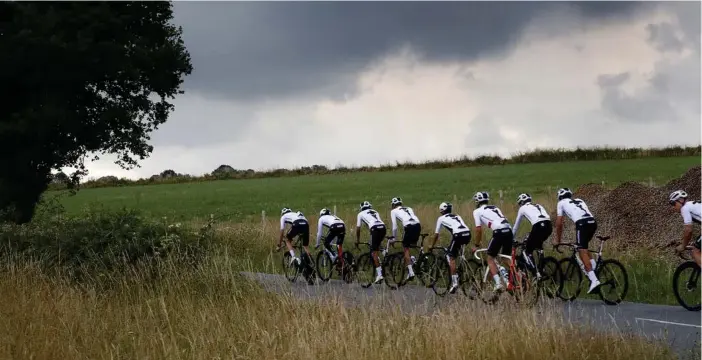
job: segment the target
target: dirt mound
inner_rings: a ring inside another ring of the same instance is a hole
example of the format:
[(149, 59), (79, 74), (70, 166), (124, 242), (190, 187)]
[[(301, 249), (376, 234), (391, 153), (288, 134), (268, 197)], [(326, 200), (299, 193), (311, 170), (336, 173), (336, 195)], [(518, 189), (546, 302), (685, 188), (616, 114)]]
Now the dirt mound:
[(611, 245), (617, 248), (624, 249), (634, 247), (652, 249), (666, 249), (679, 241), (682, 233), (681, 216), (668, 205), (667, 198), (672, 190), (683, 189), (689, 193), (692, 199), (698, 200), (700, 196), (700, 165), (689, 170), (682, 176), (661, 187), (651, 187), (635, 182), (627, 182), (610, 191), (597, 184), (586, 184), (577, 189), (575, 195), (586, 201), (598, 221), (598, 234), (612, 236)]
[(701, 186), (700, 181), (701, 176), (702, 166), (697, 166), (692, 168), (691, 168), (682, 176), (669, 182), (664, 186), (665, 190), (669, 193), (676, 190), (682, 189), (686, 191), (692, 199), (699, 200), (701, 195), (701, 191), (700, 190)]

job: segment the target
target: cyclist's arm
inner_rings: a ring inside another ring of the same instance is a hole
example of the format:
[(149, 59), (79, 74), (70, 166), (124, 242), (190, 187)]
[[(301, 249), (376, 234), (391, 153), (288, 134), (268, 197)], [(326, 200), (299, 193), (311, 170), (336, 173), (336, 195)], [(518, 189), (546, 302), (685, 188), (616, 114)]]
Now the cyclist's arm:
[(362, 221), (361, 214), (360, 212), (357, 216), (356, 233), (356, 242), (360, 242), (360, 236)]
[(285, 221), (284, 217), (281, 217), (280, 222), (280, 231), (278, 244), (280, 245), (283, 241), (284, 232), (285, 228)]
[(316, 246), (317, 248), (320, 244), (320, 240), (322, 236), (323, 227), (323, 223), (322, 218), (321, 216), (318, 221), (317, 233), (316, 238)]
[(441, 227), (441, 218), (440, 216), (437, 220), (434, 237), (433, 236), (433, 241), (431, 247), (434, 247), (438, 241)]
[(692, 224), (688, 224), (684, 225), (684, 230), (683, 234), (682, 245), (683, 247), (687, 246), (690, 241), (692, 237)]
[(397, 214), (395, 209), (393, 209), (390, 214), (390, 215), (392, 222), (392, 237), (395, 238), (397, 234), (397, 225), (396, 214)]
[(515, 237), (517, 234), (518, 228), (521, 221), (521, 219), (523, 215), (523, 208), (525, 207), (520, 207), (518, 211), (516, 219), (513, 227), (513, 231), (512, 231)]
[(476, 234), (475, 239), (475, 248), (479, 247), (482, 239), (482, 232), (481, 221), (479, 213), (479, 209), (475, 209), (473, 213), (475, 225), (476, 225), (475, 234)]
[(557, 216), (555, 225), (556, 227), (556, 235), (555, 240), (552, 244), (556, 245), (560, 243), (562, 238), (563, 224), (563, 202), (559, 201), (557, 205)]

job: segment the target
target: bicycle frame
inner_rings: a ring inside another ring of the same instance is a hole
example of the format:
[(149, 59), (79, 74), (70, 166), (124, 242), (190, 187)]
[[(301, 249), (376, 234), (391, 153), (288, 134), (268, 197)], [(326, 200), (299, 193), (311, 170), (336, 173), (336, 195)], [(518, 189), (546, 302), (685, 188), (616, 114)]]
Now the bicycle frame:
[[(562, 252), (557, 249), (561, 246), (566, 246), (571, 247), (572, 252), (571, 257), (575, 259), (584, 275), (587, 275), (587, 271), (585, 270), (583, 261), (580, 257), (578, 248), (576, 250), (576, 245), (572, 243), (562, 243), (557, 245), (556, 246), (556, 250), (560, 253)], [(597, 251), (588, 249), (588, 252), (593, 255), (595, 262), (595, 268), (598, 268), (601, 263), (603, 258), (602, 254), (603, 248), (605, 242), (609, 237), (596, 236), (599, 241), (600, 239), (600, 243)], [(593, 271), (596, 269), (592, 269)]]
[[(516, 246), (513, 246), (511, 255), (498, 254), (498, 258), (509, 259), (509, 265), (507, 286), (507, 290), (510, 291), (514, 290), (516, 288), (521, 288), (521, 276), (518, 272), (516, 268)], [(483, 283), (488, 282), (489, 266), (486, 265), (482, 280)], [(478, 254), (478, 253), (487, 251), (487, 247), (482, 249), (479, 249), (474, 252), (474, 257), (479, 260), (484, 261)], [(515, 273), (518, 278), (518, 282), (514, 282)]]

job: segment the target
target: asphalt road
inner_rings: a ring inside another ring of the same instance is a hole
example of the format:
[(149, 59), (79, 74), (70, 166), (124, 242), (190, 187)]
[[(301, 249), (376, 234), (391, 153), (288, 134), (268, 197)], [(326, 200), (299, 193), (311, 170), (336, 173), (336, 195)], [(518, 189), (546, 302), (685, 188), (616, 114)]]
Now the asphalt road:
[[(627, 333), (632, 333), (650, 339), (664, 339), (682, 358), (688, 358), (693, 351), (699, 354), (700, 347), (701, 321), (700, 312), (690, 312), (679, 306), (655, 305), (639, 303), (625, 302), (615, 306), (610, 306), (596, 300), (577, 300), (573, 302), (565, 302), (558, 300), (539, 307), (543, 309), (547, 307), (561, 309), (564, 320), (579, 324), (585, 324), (599, 330), (617, 330)], [(329, 297), (343, 301), (345, 305), (362, 307), (369, 306), (382, 306), (390, 308), (399, 308), (403, 311), (421, 313), (430, 313), (454, 301), (464, 301), (473, 303), (477, 306), (488, 306), (477, 300), (472, 301), (458, 293), (441, 297), (436, 296), (431, 289), (410, 284), (397, 290), (391, 290), (383, 284), (375, 285), (365, 289), (356, 283), (348, 284), (333, 279), (326, 283), (308, 285), (300, 276), (295, 283), (288, 282), (283, 275), (243, 272), (241, 274), (260, 283), (268, 291), (287, 294), (309, 299)]]

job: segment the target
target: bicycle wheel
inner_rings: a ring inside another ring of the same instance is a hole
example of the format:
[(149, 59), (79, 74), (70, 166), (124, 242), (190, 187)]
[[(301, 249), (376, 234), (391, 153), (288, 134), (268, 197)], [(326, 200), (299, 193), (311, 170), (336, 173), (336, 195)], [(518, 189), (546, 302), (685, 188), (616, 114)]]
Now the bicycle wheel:
[(324, 250), (317, 253), (316, 260), (316, 264), (318, 271), (319, 277), (322, 281), (327, 282), (331, 277), (334, 265), (328, 253)]
[(297, 264), (291, 263), (292, 257), (290, 253), (286, 252), (282, 258), (282, 264), (285, 275), (287, 280), (291, 282), (295, 282), (299, 273), (299, 268)]
[(404, 286), (407, 283), (406, 278), (408, 271), (404, 263), (404, 254), (393, 254), (392, 258), (388, 259), (389, 265), (388, 273), (392, 276), (394, 284), (397, 284), (398, 287)]
[(481, 266), (475, 259), (465, 260), (461, 259), (458, 263), (457, 269), (459, 273), (459, 284), (464, 295), (469, 297), (472, 300), (480, 295), (480, 274)]
[(561, 291), (561, 281), (560, 283), (561, 271), (557, 259), (550, 257), (544, 257), (540, 264), (539, 263), (541, 276), (540, 283), (540, 290), (542, 294), (549, 298), (554, 298)]
[(363, 253), (358, 259), (356, 268), (354, 270), (356, 276), (360, 284), (364, 289), (372, 285), (375, 275), (375, 267), (372, 259), (369, 253)]
[(313, 261), (311, 257), (302, 249), (302, 254), (301, 258), (302, 264), (302, 274), (305, 279), (309, 285), (313, 285), (315, 280), (317, 276), (317, 272)]
[(344, 282), (349, 283), (353, 281), (355, 274), (354, 269), (355, 263), (355, 259), (354, 255), (350, 252), (343, 252), (342, 259), (343, 257), (343, 264), (341, 272), (341, 277)]
[(559, 266), (561, 270), (561, 279), (558, 294), (557, 292), (558, 297), (565, 301), (572, 301), (577, 298), (581, 290), (582, 272), (576, 261), (572, 258), (565, 258), (559, 261)]
[(446, 295), (451, 284), (451, 280), (449, 264), (445, 258), (441, 257), (436, 260), (435, 265), (432, 270), (433, 270), (432, 276), (435, 281), (432, 285), (432, 288), (435, 294), (442, 297)]
[[(385, 284), (391, 289), (394, 290), (398, 288), (398, 282), (397, 280), (398, 276), (402, 276), (402, 271), (395, 268), (398, 264), (395, 259), (402, 256), (401, 252), (388, 255), (383, 259), (382, 266), (383, 275)], [(400, 271), (400, 275), (396, 274)]]
[(700, 300), (700, 267), (693, 261), (686, 261), (678, 266), (675, 271), (673, 277), (673, 291), (676, 298), (680, 305), (690, 311), (700, 311), (701, 307)]
[(417, 261), (413, 267), (416, 276), (422, 284), (422, 285), (426, 287), (430, 287), (434, 284), (435, 280), (432, 275), (432, 269), (434, 266), (436, 261), (436, 257), (431, 253), (427, 253), (420, 255)]
[(512, 293), (513, 296), (518, 303), (528, 306), (533, 306), (538, 301), (539, 287), (538, 283), (535, 278), (530, 276), (528, 271), (521, 267), (516, 267), (516, 271), (510, 274), (510, 279), (513, 288)]
[(598, 293), (602, 301), (609, 305), (618, 305), (625, 297), (628, 290), (628, 276), (625, 268), (618, 260), (609, 259), (601, 262), (595, 270), (597, 277), (601, 284)]

